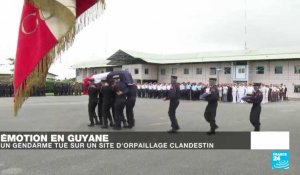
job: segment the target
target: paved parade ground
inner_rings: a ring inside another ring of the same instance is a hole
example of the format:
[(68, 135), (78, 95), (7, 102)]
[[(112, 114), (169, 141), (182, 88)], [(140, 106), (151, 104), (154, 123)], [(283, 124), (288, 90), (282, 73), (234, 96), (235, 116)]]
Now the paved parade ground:
[[(266, 104), (262, 106), (261, 123), (261, 131), (290, 131), (290, 170), (278, 171), (272, 171), (270, 165), (270, 151), (236, 150), (0, 150), (0, 175), (14, 174), (29, 175), (44, 175), (48, 174), (77, 175), (110, 174), (115, 175), (119, 174), (164, 175), (173, 174), (192, 175), (241, 175), (300, 174), (300, 152), (300, 101), (289, 101)], [(88, 96), (69, 96), (67, 97), (33, 97), (26, 101), (17, 118), (12, 116), (12, 98), (0, 98), (0, 131), (104, 131), (98, 125), (93, 128), (87, 127), (88, 121), (87, 104)], [(138, 99), (135, 108), (136, 127), (131, 130), (136, 131), (166, 131), (170, 129), (170, 122), (167, 114), (168, 102), (155, 99)], [(250, 104), (219, 103), (217, 114), (218, 131), (249, 131), (253, 129), (249, 122)], [(178, 121), (182, 131), (207, 131), (209, 126), (204, 119), (203, 114), (206, 106), (206, 102), (181, 101), (177, 111)]]

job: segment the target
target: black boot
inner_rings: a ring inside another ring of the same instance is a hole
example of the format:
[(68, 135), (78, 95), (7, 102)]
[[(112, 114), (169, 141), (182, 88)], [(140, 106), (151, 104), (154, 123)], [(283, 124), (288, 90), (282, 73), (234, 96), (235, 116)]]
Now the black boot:
[(91, 127), (94, 127), (94, 123), (91, 123), (87, 126)]
[(256, 126), (254, 129), (254, 131), (260, 131), (260, 126)]
[(214, 135), (215, 134), (215, 130), (213, 129), (209, 130), (211, 131), (206, 132), (208, 136), (209, 135)]
[(95, 123), (96, 125), (100, 125), (100, 122), (96, 119), (95, 118)]
[(215, 126), (211, 127), (210, 131), (207, 132), (207, 135), (212, 135), (216, 134), (215, 130), (219, 128), (218, 127), (216, 124)]
[(111, 120), (110, 125), (110, 127), (114, 127), (115, 126), (113, 122)]
[(119, 126), (114, 126), (113, 129), (116, 130), (120, 130), (123, 129)]
[(100, 126), (101, 125), (103, 125), (103, 120), (101, 118), (99, 121)]
[(107, 124), (105, 124), (100, 128), (104, 129), (108, 129), (109, 128)]
[(130, 125), (125, 125), (124, 128), (126, 128), (130, 129), (134, 126)]
[(166, 131), (169, 133), (177, 133), (180, 128), (178, 127), (174, 128), (170, 129), (172, 130)]
[(128, 127), (127, 122), (125, 121), (121, 122), (123, 123), (123, 127), (126, 128)]

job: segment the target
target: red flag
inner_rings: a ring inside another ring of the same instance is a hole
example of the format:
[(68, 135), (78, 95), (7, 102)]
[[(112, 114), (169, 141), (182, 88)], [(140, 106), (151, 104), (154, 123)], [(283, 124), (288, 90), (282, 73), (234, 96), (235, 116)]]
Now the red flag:
[(82, 91), (84, 95), (87, 95), (88, 93), (87, 89), (89, 80), (93, 77), (93, 74), (92, 74), (84, 78), (83, 79), (83, 84), (82, 82), (83, 90)]
[[(15, 92), (14, 106), (15, 116), (18, 110), (26, 99), (30, 96), (30, 91), (33, 85), (42, 85), (45, 81), (46, 75), (50, 66), (57, 56), (67, 49), (71, 45), (78, 30), (82, 28), (99, 14), (100, 10), (104, 9), (104, 0), (25, 0), (19, 30), (19, 36), (16, 57), (14, 79), (14, 94)], [(99, 4), (103, 8), (97, 8)], [(90, 10), (92, 12), (85, 13)]]

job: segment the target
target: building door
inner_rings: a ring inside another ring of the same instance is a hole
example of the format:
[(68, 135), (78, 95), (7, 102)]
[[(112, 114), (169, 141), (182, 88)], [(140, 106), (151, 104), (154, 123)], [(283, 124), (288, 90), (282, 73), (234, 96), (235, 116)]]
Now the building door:
[(238, 80), (246, 80), (247, 78), (247, 69), (246, 71), (247, 66), (245, 65), (236, 65), (235, 68), (235, 79)]
[(248, 80), (248, 62), (246, 61), (236, 61), (238, 62), (233, 62), (232, 69), (233, 70), (232, 74), (232, 78), (233, 82), (239, 82), (239, 81), (243, 82), (247, 82)]

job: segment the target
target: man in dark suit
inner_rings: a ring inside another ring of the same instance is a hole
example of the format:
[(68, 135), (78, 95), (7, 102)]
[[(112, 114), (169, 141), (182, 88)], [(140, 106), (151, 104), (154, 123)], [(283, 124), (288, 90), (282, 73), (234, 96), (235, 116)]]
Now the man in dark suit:
[(260, 118), (261, 108), (261, 104), (263, 97), (263, 93), (259, 90), (260, 89), (256, 86), (255, 85), (253, 94), (251, 96), (247, 96), (243, 98), (243, 100), (249, 103), (253, 103), (250, 114), (250, 121), (254, 128), (254, 131), (260, 131)]
[(170, 100), (168, 114), (171, 122), (171, 126), (173, 128), (167, 132), (171, 133), (176, 133), (180, 128), (177, 121), (176, 116), (176, 110), (179, 105), (180, 94), (180, 90), (179, 85), (177, 82), (177, 77), (175, 76), (171, 76), (171, 87), (169, 91), (168, 90), (164, 97), (164, 101), (169, 100)]
[(208, 101), (208, 103), (205, 110), (204, 116), (206, 120), (210, 125), (210, 131), (207, 132), (208, 136), (209, 135), (215, 134), (215, 131), (218, 127), (216, 123), (215, 117), (216, 119), (216, 113), (218, 104), (218, 100), (219, 96), (218, 87), (215, 85), (215, 81), (210, 81), (210, 89), (206, 97), (205, 98), (206, 101)]

